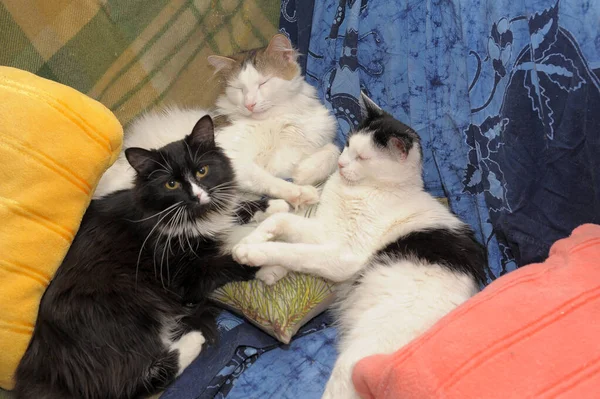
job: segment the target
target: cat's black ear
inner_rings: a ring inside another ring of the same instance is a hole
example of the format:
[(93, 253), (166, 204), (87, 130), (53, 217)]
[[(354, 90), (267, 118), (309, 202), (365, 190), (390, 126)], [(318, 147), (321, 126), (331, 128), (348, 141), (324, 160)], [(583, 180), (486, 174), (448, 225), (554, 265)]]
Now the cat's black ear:
[(293, 47), (291, 42), (285, 35), (281, 34), (276, 34), (270, 41), (268, 46), (266, 50), (267, 53), (278, 57), (282, 57), (285, 61), (290, 62), (296, 62), (297, 58), (299, 54)]
[(214, 124), (212, 119), (209, 115), (205, 115), (197, 122), (192, 131), (185, 139), (188, 145), (193, 146), (204, 145), (213, 146), (215, 145), (214, 136)]
[(125, 150), (125, 154), (126, 158), (131, 166), (135, 169), (138, 174), (143, 174), (157, 166), (156, 152), (151, 151), (141, 148), (133, 147)]
[(208, 56), (208, 60), (209, 64), (215, 68), (215, 74), (221, 71), (233, 69), (237, 63), (237, 61), (231, 58), (222, 56), (214, 55), (210, 55), (212, 56)]
[(384, 111), (371, 99), (367, 96), (368, 95), (361, 90), (361, 96), (360, 100), (361, 110), (365, 118), (369, 118), (376, 117), (383, 115)]

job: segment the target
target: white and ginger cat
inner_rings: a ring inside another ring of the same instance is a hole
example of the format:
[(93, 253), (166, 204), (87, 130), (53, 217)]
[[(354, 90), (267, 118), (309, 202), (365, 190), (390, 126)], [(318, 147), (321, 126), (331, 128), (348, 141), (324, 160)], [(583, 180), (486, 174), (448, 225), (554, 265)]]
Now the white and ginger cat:
[(339, 171), (330, 177), (324, 186), (319, 207), (314, 218), (309, 219), (286, 213), (271, 215), (233, 249), (234, 259), (243, 264), (262, 267), (259, 278), (271, 285), (289, 270), (317, 275), (340, 283), (336, 313), (339, 330), (339, 355), (323, 397), (329, 399), (359, 398), (352, 384), (351, 373), (357, 361), (371, 354), (394, 352), (418, 336), (446, 314), (476, 293), (485, 277), (485, 255), (482, 247), (475, 241), (473, 231), (423, 189), (420, 139), (412, 129), (396, 120), (363, 95), (365, 118), (360, 127), (350, 135), (347, 146), (339, 159)]
[[(286, 37), (279, 34), (273, 37), (267, 47), (242, 53), (231, 57), (210, 56), (209, 61), (216, 73), (225, 83), (225, 92), (217, 99), (216, 110), (210, 115), (226, 117), (227, 123), (221, 127), (217, 125), (216, 140), (232, 161), (240, 190), (251, 195), (250, 198), (265, 196), (282, 199), (294, 206), (318, 203), (318, 192), (314, 185), (323, 181), (335, 171), (339, 150), (333, 142), (336, 131), (336, 120), (317, 98), (315, 89), (304, 80), (297, 59), (298, 54)], [(170, 142), (182, 139), (207, 111), (199, 109), (187, 109), (169, 108), (161, 112), (154, 112), (143, 116), (133, 123), (124, 140), (124, 150), (129, 147), (158, 148)], [(96, 190), (95, 197), (100, 197), (117, 190), (131, 187), (134, 173), (122, 155), (119, 160), (105, 173)], [(294, 183), (283, 180), (292, 178)]]

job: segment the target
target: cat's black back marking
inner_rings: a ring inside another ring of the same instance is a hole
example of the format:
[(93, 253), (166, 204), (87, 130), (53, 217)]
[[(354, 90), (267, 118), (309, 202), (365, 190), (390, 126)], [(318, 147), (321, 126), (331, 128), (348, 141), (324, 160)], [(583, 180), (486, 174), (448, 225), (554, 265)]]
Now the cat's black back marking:
[[(376, 253), (372, 259), (371, 264), (388, 264), (384, 261), (390, 258), (395, 260), (406, 259), (417, 259), (430, 264), (438, 264), (454, 272), (466, 274), (472, 276), (478, 283), (483, 284), (486, 280), (484, 266), (486, 262), (486, 256), (484, 247), (476, 241), (473, 231), (466, 225), (458, 229), (441, 228), (434, 228), (412, 232), (399, 238)], [(360, 278), (355, 281), (355, 284), (360, 284)]]

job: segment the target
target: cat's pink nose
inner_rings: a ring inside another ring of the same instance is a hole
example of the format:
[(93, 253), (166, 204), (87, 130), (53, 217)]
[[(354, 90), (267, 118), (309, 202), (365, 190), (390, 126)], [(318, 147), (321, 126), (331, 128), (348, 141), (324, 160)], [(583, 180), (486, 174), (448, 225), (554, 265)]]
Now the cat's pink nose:
[(256, 103), (246, 103), (245, 106), (249, 111), (253, 111), (254, 107), (255, 107)]
[(345, 168), (344, 167), (345, 165), (340, 162), (338, 162), (338, 165), (339, 169)]

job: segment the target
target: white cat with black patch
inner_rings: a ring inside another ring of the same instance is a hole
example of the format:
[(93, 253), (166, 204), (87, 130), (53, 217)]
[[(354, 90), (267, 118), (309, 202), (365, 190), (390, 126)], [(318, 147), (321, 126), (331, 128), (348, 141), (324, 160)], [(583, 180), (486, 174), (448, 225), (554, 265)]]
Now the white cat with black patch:
[[(267, 47), (238, 54), (231, 57), (212, 56), (208, 59), (226, 86), (224, 93), (218, 99), (214, 115), (226, 116), (230, 124), (217, 130), (216, 139), (233, 163), (240, 191), (252, 194), (251, 199), (263, 196), (282, 199), (295, 206), (318, 203), (318, 193), (313, 185), (323, 181), (335, 171), (339, 150), (333, 142), (336, 130), (335, 119), (317, 98), (315, 89), (304, 80), (297, 60), (298, 54), (285, 36), (278, 34), (273, 37)], [(133, 123), (124, 138), (124, 147), (159, 148), (169, 143), (183, 138), (207, 111), (200, 109), (180, 109), (176, 107), (147, 114)], [(95, 199), (114, 191), (131, 187), (134, 173), (122, 154), (115, 164), (105, 173), (95, 193)], [(292, 178), (294, 183), (283, 180)]]
[(357, 361), (371, 354), (394, 352), (418, 336), (446, 314), (476, 293), (485, 277), (485, 255), (483, 249), (476, 241), (471, 229), (423, 189), (420, 140), (416, 132), (376, 106), (371, 100), (363, 96), (366, 115), (360, 127), (350, 135), (346, 148), (339, 159), (339, 169), (325, 184), (316, 217), (309, 219), (286, 213), (271, 216), (233, 249), (233, 256), (238, 262), (252, 266), (261, 266), (261, 278), (271, 284), (290, 270), (317, 275), (340, 283), (336, 313), (339, 326), (339, 355), (323, 397), (329, 399), (359, 398), (352, 385), (351, 374)]

